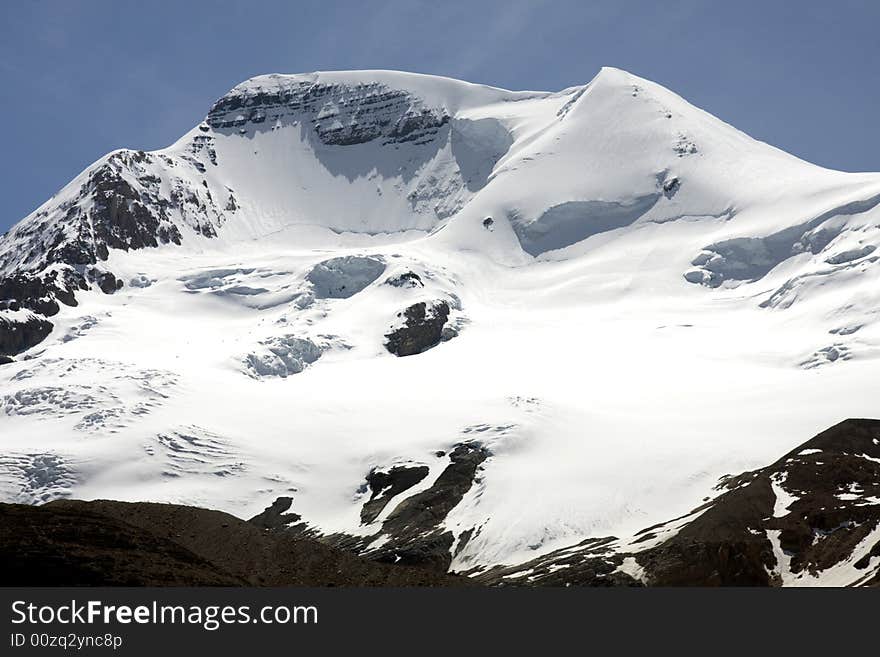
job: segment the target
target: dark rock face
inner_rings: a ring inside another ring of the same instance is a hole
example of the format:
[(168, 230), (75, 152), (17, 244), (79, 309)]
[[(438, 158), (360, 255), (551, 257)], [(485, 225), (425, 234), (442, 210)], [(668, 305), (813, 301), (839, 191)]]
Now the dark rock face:
[(302, 120), (311, 124), (318, 139), (325, 145), (348, 146), (382, 139), (384, 144), (423, 143), (430, 141), (451, 118), (443, 109), (425, 107), (420, 100), (403, 90), (389, 88), (379, 83), (361, 84), (353, 86), (318, 83), (308, 80), (287, 78), (283, 76), (265, 76), (265, 85), (235, 89), (215, 103), (207, 117), (208, 125), (217, 130), (265, 130), (279, 122)]
[[(299, 522), (299, 515), (293, 514), (278, 516), (289, 508), (289, 498), (280, 498), (265, 512), (250, 521), (263, 528), (293, 536), (307, 536), (338, 549), (346, 550), (379, 562), (421, 567), (436, 572), (447, 572), (452, 559), (453, 533), (441, 527), (447, 516), (461, 501), (477, 480), (480, 467), (491, 453), (477, 442), (458, 443), (448, 455), (450, 462), (434, 483), (426, 490), (403, 498), (383, 522), (380, 530), (371, 536), (353, 536), (346, 534), (323, 535), (307, 524)], [(367, 476), (367, 484), (374, 494), (362, 508), (362, 521), (369, 522), (366, 518), (375, 519), (392, 499), (421, 482), (429, 474), (427, 466), (402, 466), (383, 471), (371, 471)], [(386, 540), (380, 547), (372, 549), (368, 546), (380, 537)]]
[[(119, 170), (111, 166), (103, 166), (94, 173), (90, 182), (92, 187), (91, 193), (96, 203), (91, 213), (93, 233), (98, 245), (95, 255), (101, 260), (107, 259), (108, 249), (133, 250), (157, 246), (161, 243), (173, 242), (179, 245), (181, 238), (178, 228), (167, 221), (161, 212), (162, 206), (150, 208), (144, 201), (142, 195), (123, 178)], [(95, 262), (92, 256), (91, 263)]]
[(397, 316), (405, 316), (405, 322), (403, 326), (387, 334), (385, 345), (389, 352), (401, 357), (419, 354), (437, 345), (442, 339), (444, 326), (448, 319), (450, 311), (448, 303), (444, 301), (435, 301), (429, 306), (425, 302), (415, 303)]
[(392, 498), (409, 489), (424, 479), (429, 474), (429, 468), (425, 466), (394, 466), (386, 471), (374, 469), (367, 475), (366, 480), (371, 492), (371, 498), (362, 506), (361, 517), (362, 523), (368, 524), (374, 521)]
[(56, 315), (60, 309), (59, 302), (69, 306), (77, 306), (75, 292), (90, 289), (90, 283), (95, 283), (105, 294), (112, 294), (124, 285), (111, 272), (101, 272), (94, 268), (88, 267), (81, 272), (69, 267), (55, 267), (41, 273), (21, 272), (0, 279), (0, 310), (29, 310), (35, 313), (23, 321), (0, 318), (0, 354), (12, 355), (27, 350), (44, 340), (51, 332), (53, 324), (44, 318)]
[(0, 278), (0, 309), (18, 310), (20, 308), (25, 308), (45, 316), (53, 316), (59, 312), (58, 300), (66, 305), (73, 306), (77, 304), (74, 294), (76, 290), (87, 290), (88, 286), (83, 277), (71, 269), (53, 270), (40, 274), (20, 273), (4, 278)]
[[(53, 264), (69, 265), (74, 268), (93, 265), (108, 258), (110, 249), (133, 250), (181, 242), (180, 231), (168, 214), (169, 209), (176, 208), (187, 218), (198, 213), (184, 212), (185, 198), (175, 196), (180, 191), (174, 191), (168, 199), (161, 192), (161, 179), (152, 172), (168, 165), (161, 157), (139, 151), (120, 151), (92, 170), (79, 189), (77, 195), (34, 215), (26, 222), (17, 226), (3, 238), (15, 241), (25, 253), (20, 251), (0, 262), (0, 268), (15, 268), (21, 272), (38, 272)], [(214, 232), (207, 219), (194, 219), (193, 228), (209, 236)], [(168, 182), (173, 186), (175, 181), (169, 176)], [(196, 204), (204, 207), (204, 200)]]
[(21, 320), (0, 316), (0, 355), (11, 356), (25, 351), (38, 344), (51, 333), (53, 326), (51, 322), (35, 315), (31, 314), (26, 319)]
[(389, 278), (384, 282), (392, 287), (403, 288), (415, 288), (424, 287), (424, 283), (419, 275), (412, 271), (408, 271)]
[[(16, 226), (0, 239), (0, 288), (0, 310), (25, 308), (46, 317), (58, 314), (61, 304), (76, 306), (76, 292), (96, 286), (109, 295), (123, 286), (113, 273), (95, 265), (107, 259), (112, 249), (127, 251), (181, 243), (181, 232), (172, 216), (208, 238), (216, 235), (215, 225), (221, 225), (225, 212), (237, 209), (230, 190), (225, 211), (214, 204), (208, 185), (193, 189), (174, 174), (175, 167), (204, 165), (193, 156), (186, 155), (180, 160), (141, 151), (118, 151), (84, 175), (78, 188)], [(208, 149), (210, 144), (198, 142), (198, 152)]]
[[(776, 565), (776, 559), (765, 532), (753, 533), (749, 529), (761, 527), (761, 519), (772, 515), (774, 496), (767, 482), (758, 482), (753, 486), (748, 486), (728, 496), (723, 496), (670, 539), (659, 546), (636, 556), (637, 561), (650, 573), (650, 584), (660, 586), (769, 586), (772, 582), (768, 571)], [(663, 525), (643, 531), (642, 535), (646, 538), (653, 536), (652, 531), (662, 529)]]
[(292, 497), (278, 497), (269, 508), (268, 506), (264, 511), (250, 519), (248, 522), (264, 529), (275, 530), (287, 527), (301, 520), (301, 515), (294, 513), (287, 513), (292, 504)]
[[(781, 549), (793, 553), (791, 565), (793, 572), (823, 570), (849, 556), (855, 547), (880, 525), (880, 420), (847, 420), (826, 431), (774, 464), (767, 475), (776, 478), (781, 486), (798, 498), (787, 508), (788, 512), (771, 525), (780, 530)], [(880, 554), (880, 539), (872, 548), (872, 554)]]
[(123, 282), (110, 272), (101, 271), (94, 267), (76, 268), (56, 266), (41, 273), (21, 272), (0, 279), (0, 311), (7, 310), (15, 311), (23, 309), (34, 312), (26, 321), (11, 321), (0, 316), (0, 354), (17, 354), (34, 346), (50, 335), (53, 325), (45, 318), (56, 315), (60, 309), (59, 302), (69, 306), (77, 306), (75, 292), (89, 290), (92, 284), (96, 284), (105, 294), (112, 294), (123, 287)]
[[(479, 479), (480, 469), (491, 454), (477, 442), (460, 443), (450, 451), (448, 465), (430, 488), (401, 500), (373, 537), (319, 536), (290, 511), (292, 500), (285, 496), (248, 522), (215, 511), (172, 505), (142, 503), (57, 501), (43, 506), (0, 505), (0, 581), (11, 586), (58, 585), (226, 585), (231, 586), (378, 585), (382, 586), (482, 584), (496, 586), (777, 586), (785, 576), (819, 572), (844, 564), (856, 573), (851, 584), (880, 587), (880, 420), (844, 420), (766, 467), (723, 480), (718, 497), (683, 517), (645, 529), (623, 551), (615, 537), (590, 538), (521, 564), (465, 573), (470, 577), (447, 576), (453, 539), (442, 523)], [(366, 475), (374, 499), (395, 497), (425, 478), (420, 468), (403, 466)], [(377, 549), (369, 550), (369, 544), (379, 537), (388, 539)], [(777, 560), (781, 551), (786, 556), (783, 573)], [(650, 541), (654, 546), (638, 551), (638, 544)], [(458, 543), (466, 543), (471, 534), (464, 532)]]
[(123, 287), (123, 282), (115, 277), (115, 275), (109, 272), (105, 272), (98, 275), (97, 280), (96, 278), (99, 288), (106, 294), (112, 294)]
[(15, 362), (14, 359), (8, 356), (4, 355), (0, 355), (0, 365), (4, 365), (9, 364), (13, 362)]

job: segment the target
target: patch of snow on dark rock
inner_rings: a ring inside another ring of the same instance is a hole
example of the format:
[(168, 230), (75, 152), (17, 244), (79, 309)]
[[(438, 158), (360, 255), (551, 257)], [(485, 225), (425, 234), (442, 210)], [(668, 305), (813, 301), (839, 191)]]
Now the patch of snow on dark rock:
[(450, 309), (449, 304), (445, 301), (429, 303), (421, 302), (412, 305), (398, 315), (403, 319), (403, 324), (385, 335), (387, 341), (385, 345), (389, 352), (401, 357), (419, 354), (437, 345), (443, 338), (443, 329), (449, 317)]
[(417, 288), (424, 287), (424, 284), (420, 276), (414, 272), (410, 271), (408, 271), (395, 275), (388, 278), (385, 283), (391, 286), (401, 288)]

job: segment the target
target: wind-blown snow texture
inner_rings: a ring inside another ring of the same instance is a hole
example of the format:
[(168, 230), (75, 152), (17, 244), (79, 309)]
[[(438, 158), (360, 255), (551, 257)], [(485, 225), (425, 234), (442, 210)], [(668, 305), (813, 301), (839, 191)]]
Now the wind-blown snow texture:
[(508, 91), (430, 76), (381, 71), (260, 76), (237, 86), (214, 105), (203, 122), (166, 150), (118, 151), (100, 159), (0, 240), (0, 355), (0, 417), (0, 491), (5, 501), (38, 502), (65, 496), (203, 504), (249, 518), (278, 496), (293, 495), (295, 510), (322, 532), (372, 536), (396, 506), (393, 499), (369, 525), (361, 525), (369, 472), (405, 464), (430, 470), (408, 495), (433, 485), (455, 445), (477, 442), (486, 452), (476, 480), (444, 522), (459, 544), (453, 570), (522, 562), (593, 536), (624, 536), (689, 512), (726, 475), (761, 467), (843, 417), (877, 416), (880, 285), (875, 248), (880, 238), (880, 174), (839, 173), (811, 165), (739, 132), (660, 86), (609, 67), (588, 84), (554, 93)]

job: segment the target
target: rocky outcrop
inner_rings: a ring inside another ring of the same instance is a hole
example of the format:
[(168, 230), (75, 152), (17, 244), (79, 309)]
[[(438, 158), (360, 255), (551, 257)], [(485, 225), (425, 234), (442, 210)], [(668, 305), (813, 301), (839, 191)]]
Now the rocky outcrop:
[(421, 353), (439, 344), (443, 338), (443, 330), (449, 317), (450, 309), (447, 301), (436, 301), (430, 303), (420, 302), (410, 306), (397, 316), (403, 319), (403, 324), (385, 335), (386, 341), (385, 345), (388, 351), (400, 357), (413, 355)]
[(89, 289), (85, 277), (72, 269), (63, 267), (48, 270), (40, 274), (25, 272), (14, 274), (0, 279), (0, 310), (16, 310), (24, 308), (48, 317), (57, 314), (60, 309), (59, 302), (69, 306), (76, 306), (75, 291)]
[(123, 150), (114, 153), (83, 174), (54, 200), (16, 226), (0, 239), (0, 310), (26, 308), (47, 318), (57, 314), (61, 305), (76, 306), (76, 293), (96, 287), (108, 294), (116, 293), (124, 284), (100, 263), (107, 260), (112, 250), (128, 251), (182, 243), (181, 227), (185, 226), (206, 237), (216, 237), (216, 227), (222, 224), (226, 213), (235, 211), (225, 197), (218, 202), (228, 204), (224, 210), (215, 203), (208, 185), (193, 186), (175, 172), (185, 168), (198, 170), (204, 165), (192, 155), (176, 159), (162, 154)]
[(289, 527), (289, 526), (298, 523), (301, 519), (301, 515), (294, 513), (287, 513), (292, 504), (292, 497), (278, 497), (272, 504), (259, 514), (251, 518), (248, 522), (266, 530), (276, 530)]
[(12, 356), (25, 351), (38, 344), (51, 333), (53, 326), (51, 322), (31, 313), (18, 312), (11, 314), (0, 313), (0, 356)]
[(378, 469), (372, 469), (365, 479), (372, 496), (363, 506), (361, 512), (361, 520), (365, 525), (373, 522), (381, 513), (391, 499), (416, 485), (428, 475), (429, 467), (422, 465), (417, 466), (395, 466), (386, 470)]
[(380, 562), (422, 567), (438, 572), (448, 571), (452, 558), (451, 550), (455, 537), (443, 524), (447, 516), (461, 501), (477, 480), (480, 467), (490, 455), (489, 451), (476, 441), (457, 444), (448, 455), (449, 463), (437, 479), (426, 490), (407, 496), (401, 495), (426, 478), (428, 466), (399, 466), (384, 470), (372, 470), (365, 478), (372, 495), (360, 510), (363, 523), (373, 522), (393, 499), (396, 505), (377, 531), (371, 535), (324, 534), (301, 519), (298, 514), (288, 512), (291, 506), (291, 498), (278, 498), (270, 507), (250, 521), (265, 529), (295, 536), (309, 536), (337, 549), (343, 549)]
[(390, 277), (384, 282), (388, 285), (399, 288), (420, 288), (425, 286), (420, 276), (414, 272), (410, 271), (407, 271)]
[[(77, 306), (75, 292), (89, 290), (92, 284), (97, 285), (105, 294), (112, 294), (122, 287), (123, 283), (112, 274), (93, 267), (84, 267), (80, 271), (68, 266), (60, 266), (56, 264), (41, 273), (21, 272), (0, 279), (0, 354), (12, 355), (26, 350), (38, 344), (52, 332), (53, 324), (45, 318), (56, 315), (60, 310), (60, 305)], [(24, 316), (20, 314), (25, 311), (31, 311)]]
[[(38, 344), (50, 334), (54, 325), (45, 318), (56, 315), (60, 310), (60, 305), (77, 306), (75, 292), (89, 290), (94, 284), (106, 294), (113, 294), (125, 285), (114, 274), (94, 267), (83, 267), (78, 270), (68, 266), (60, 266), (56, 264), (41, 273), (21, 272), (0, 279), (0, 354), (17, 354)], [(20, 311), (32, 311), (23, 319), (16, 313)], [(2, 311), (7, 311), (5, 318)]]
[[(184, 200), (174, 200), (174, 191), (167, 197), (162, 190), (162, 178), (156, 173), (163, 173), (172, 189), (176, 184), (163, 171), (168, 164), (161, 157), (141, 151), (118, 151), (82, 176), (82, 182), (73, 194), (66, 195), (56, 204), (45, 208), (14, 228), (3, 240), (13, 240), (19, 249), (0, 252), (0, 269), (14, 269), (21, 272), (38, 272), (54, 264), (83, 267), (106, 260), (111, 249), (128, 251), (181, 242), (181, 232), (169, 214)], [(200, 232), (213, 233), (211, 225), (198, 220), (197, 226), (205, 226)]]
[[(776, 565), (776, 559), (765, 531), (760, 530), (764, 518), (772, 516), (774, 495), (765, 481), (757, 481), (754, 486), (748, 486), (705, 507), (698, 517), (686, 525), (674, 536), (657, 547), (635, 555), (635, 559), (644, 569), (652, 584), (660, 586), (769, 586), (773, 581), (772, 570)], [(658, 531), (664, 529), (664, 524), (641, 531), (640, 538), (646, 541), (653, 539)]]
[(459, 444), (449, 454), (450, 463), (428, 489), (404, 499), (399, 503), (383, 523), (380, 535), (389, 538), (379, 549), (368, 551), (370, 557), (380, 561), (427, 566), (444, 571), (448, 570), (452, 557), (451, 550), (454, 540), (453, 533), (443, 527), (443, 522), (451, 511), (458, 505), (474, 483), (479, 467), (489, 456), (489, 451), (477, 442)]
[(123, 287), (124, 283), (120, 280), (111, 272), (104, 272), (97, 275), (96, 281), (100, 289), (106, 294), (112, 294)]
[[(171, 242), (179, 244), (181, 240), (180, 230), (169, 221), (165, 212), (165, 204), (148, 192), (149, 180), (140, 191), (127, 181), (124, 174), (131, 166), (124, 154), (119, 154), (119, 167), (109, 162), (95, 171), (92, 175), (87, 188), (89, 196), (94, 199), (95, 205), (89, 214), (95, 251), (86, 255), (84, 264), (107, 259), (110, 249), (135, 250)], [(130, 156), (133, 164), (153, 157), (138, 151)]]
[(278, 123), (301, 121), (310, 125), (319, 141), (325, 145), (349, 146), (381, 139), (384, 144), (419, 143), (429, 141), (452, 119), (445, 110), (426, 106), (422, 101), (405, 90), (393, 89), (378, 83), (364, 83), (353, 85), (320, 83), (306, 76), (269, 75), (256, 78), (238, 86), (214, 104), (205, 120), (210, 127), (219, 131), (267, 130)]

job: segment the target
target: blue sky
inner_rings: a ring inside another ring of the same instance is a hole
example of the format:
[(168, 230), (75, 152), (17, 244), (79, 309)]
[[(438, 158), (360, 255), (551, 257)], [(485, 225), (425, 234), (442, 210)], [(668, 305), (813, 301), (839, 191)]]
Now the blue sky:
[(0, 5), (0, 115), (4, 127), (0, 163), (0, 232), (19, 220), (101, 155), (119, 146), (154, 150), (170, 143), (202, 119), (213, 101), (241, 80), (260, 73), (362, 68), (391, 68), (450, 76), (515, 89), (558, 89), (589, 81), (603, 64), (619, 67), (656, 81), (752, 135), (818, 164), (845, 170), (880, 170), (880, 38), (880, 2), (870, 0), (729, 2), (688, 0), (642, 1), (503, 0), (480, 2), (393, 0), (270, 2), (248, 1), (4, 0)]

